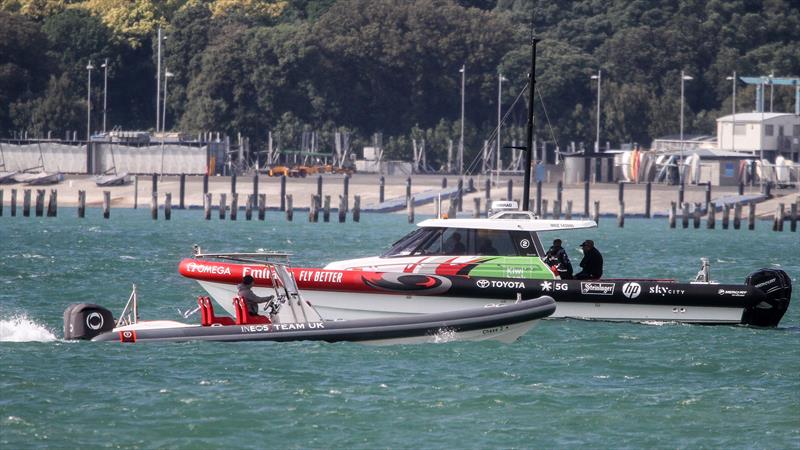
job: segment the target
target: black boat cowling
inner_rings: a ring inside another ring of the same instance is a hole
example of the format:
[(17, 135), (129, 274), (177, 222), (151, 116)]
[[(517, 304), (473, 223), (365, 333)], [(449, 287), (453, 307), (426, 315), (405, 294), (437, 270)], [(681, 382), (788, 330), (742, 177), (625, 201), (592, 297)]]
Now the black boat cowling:
[(71, 304), (64, 312), (64, 339), (69, 340), (89, 340), (100, 334), (113, 330), (115, 323), (112, 313), (107, 309), (95, 304), (85, 303)]
[(756, 326), (769, 327), (776, 327), (787, 310), (790, 302), (792, 289), (791, 280), (784, 270), (769, 268), (764, 268), (751, 273), (746, 279), (745, 284), (752, 286), (764, 293), (765, 299), (746, 308), (742, 319), (743, 323)]

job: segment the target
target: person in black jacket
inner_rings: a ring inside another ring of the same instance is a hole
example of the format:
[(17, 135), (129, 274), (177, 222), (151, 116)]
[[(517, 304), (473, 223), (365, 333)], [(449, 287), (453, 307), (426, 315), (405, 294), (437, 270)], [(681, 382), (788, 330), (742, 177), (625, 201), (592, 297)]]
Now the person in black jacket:
[(555, 266), (560, 278), (565, 279), (573, 279), (573, 268), (560, 239), (555, 239), (552, 245), (545, 255), (544, 262), (549, 266)]
[(583, 258), (580, 263), (581, 270), (582, 271), (575, 275), (575, 279), (599, 279), (603, 273), (603, 258), (600, 252), (596, 249), (592, 240), (586, 240), (580, 245), (583, 250)]

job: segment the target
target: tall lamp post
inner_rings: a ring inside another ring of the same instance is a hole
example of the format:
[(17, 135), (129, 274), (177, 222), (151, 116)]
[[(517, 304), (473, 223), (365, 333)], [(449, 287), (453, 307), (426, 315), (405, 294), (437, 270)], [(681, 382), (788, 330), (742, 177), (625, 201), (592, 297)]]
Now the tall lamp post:
[(106, 58), (104, 62), (101, 66), (104, 70), (104, 81), (103, 104), (103, 133), (107, 132), (106, 131), (107, 101), (107, 93), (108, 71), (108, 58)]
[(726, 80), (732, 81), (732, 117), (731, 150), (735, 152), (735, 134), (736, 120), (735, 116), (736, 112), (736, 71), (734, 71), (732, 76), (726, 78)]
[(164, 83), (163, 103), (162, 114), (163, 114), (161, 124), (162, 127), (161, 132), (165, 131), (166, 119), (167, 92), (167, 85), (168, 79), (174, 76), (174, 74), (168, 71), (165, 66)]
[(462, 74), (461, 81), (461, 116), (460, 133), (459, 152), (458, 156), (459, 170), (459, 174), (463, 176), (463, 162), (464, 140), (464, 126), (465, 104), (465, 65), (463, 65), (459, 72)]
[(162, 51), (162, 41), (166, 40), (166, 36), (162, 36), (162, 30), (160, 26), (158, 27), (157, 46), (157, 74), (156, 107), (156, 127), (155, 129), (157, 133), (162, 127), (160, 123), (160, 99), (161, 73)]
[(504, 78), (501, 72), (498, 76), (498, 97), (497, 120), (497, 154), (496, 158), (497, 160), (496, 168), (499, 177), (499, 172), (502, 168), (501, 151), (501, 125), (502, 121), (501, 118), (502, 96), (502, 82), (507, 81), (505, 77)]
[(594, 149), (596, 153), (599, 152), (600, 143), (599, 139), (600, 135), (600, 131), (601, 91), (601, 78), (602, 74), (600, 69), (597, 73), (598, 74), (590, 76), (592, 80), (597, 80), (597, 107), (596, 130), (596, 136), (595, 145)]
[(684, 142), (684, 87), (685, 81), (693, 80), (693, 77), (686, 75), (682, 69), (681, 74), (681, 88), (680, 111), (680, 154), (679, 175), (680, 183), (683, 184), (684, 182), (683, 170)]
[(90, 60), (86, 67), (88, 74), (87, 102), (87, 142), (90, 141), (91, 131), (91, 72), (94, 68)]

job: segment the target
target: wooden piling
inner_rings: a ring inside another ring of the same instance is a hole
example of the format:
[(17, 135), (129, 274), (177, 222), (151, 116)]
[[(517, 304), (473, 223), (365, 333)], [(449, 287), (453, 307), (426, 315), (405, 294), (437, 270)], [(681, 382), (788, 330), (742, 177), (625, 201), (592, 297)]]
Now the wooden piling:
[(185, 209), (185, 189), (186, 175), (182, 173), (179, 178), (179, 209)]
[(133, 207), (134, 209), (138, 209), (138, 176), (134, 174), (133, 178), (134, 184), (134, 203)]
[(203, 193), (204, 195), (208, 193), (209, 191), (209, 176), (208, 174), (204, 174), (203, 177)]
[(484, 192), (486, 201), (487, 209), (489, 205), (489, 200), (491, 197), (491, 178), (487, 177), (485, 180)]
[(347, 174), (344, 176), (343, 185), (343, 197), (344, 213), (348, 212), (349, 206), (349, 188), (350, 176), (351, 175)]
[(158, 175), (154, 173), (151, 177), (151, 193), (159, 191), (158, 190)]
[(744, 188), (745, 184), (742, 180), (739, 184), (738, 189), (738, 195), (742, 196), (743, 194), (744, 196)]
[(285, 197), (285, 207), (286, 217), (287, 221), (291, 222), (293, 219), (293, 199), (292, 194), (287, 194)]
[(251, 209), (255, 204), (255, 200), (258, 199), (259, 191), (259, 174), (256, 172), (253, 176), (252, 184), (253, 188), (252, 197), (253, 202), (251, 204)]
[(729, 222), (730, 208), (729, 204), (725, 203), (723, 206), (722, 215), (722, 228), (727, 230), (729, 227)]
[(309, 210), (309, 214), (308, 218), (309, 222), (313, 223), (318, 221), (317, 202), (317, 198), (316, 194), (311, 194), (310, 199)]
[(35, 217), (39, 217), (43, 216), (44, 208), (45, 189), (36, 189), (35, 206)]
[(230, 220), (233, 221), (237, 220), (238, 212), (238, 193), (232, 191), (231, 196), (231, 197)]
[(260, 221), (264, 221), (265, 219), (266, 205), (266, 194), (259, 194), (257, 198), (258, 198), (258, 220)]
[(690, 206), (688, 202), (684, 202), (683, 204), (682, 202), (682, 228), (686, 229), (687, 227), (688, 229), (689, 216), (689, 212)]
[(561, 216), (561, 205), (560, 201), (557, 199), (553, 201), (553, 219), (556, 220), (560, 220)]
[(103, 201), (102, 210), (103, 218), (105, 219), (109, 219), (110, 217), (110, 199), (111, 201), (110, 191), (103, 191)]
[(748, 224), (748, 230), (754, 230), (755, 228), (756, 205), (756, 203), (752, 202), (750, 204), (749, 202)]
[(322, 197), (323, 187), (323, 179), (322, 175), (318, 175), (317, 180), (317, 190), (316, 194), (318, 201), (317, 207), (319, 207), (319, 201), (320, 201)]
[(10, 213), (12, 217), (16, 217), (17, 205), (17, 189), (11, 189), (11, 196)]
[(794, 202), (790, 207), (790, 231), (795, 232), (796, 232), (797, 228), (798, 203), (800, 203), (800, 202)]
[(353, 222), (357, 222), (356, 223), (360, 222), (360, 210), (361, 196), (359, 195), (354, 195), (354, 204), (352, 212), (352, 216)]
[(562, 180), (558, 180), (556, 186), (556, 200), (560, 206), (563, 204), (563, 182)]
[(323, 220), (325, 222), (329, 222), (330, 220), (330, 212), (331, 196), (329, 195), (325, 195), (324, 198)]
[(166, 194), (165, 192), (164, 214), (164, 219), (167, 220), (171, 220), (171, 192), (167, 192)]
[(346, 220), (346, 214), (347, 210), (346, 205), (346, 198), (344, 194), (339, 194), (339, 198), (338, 219), (339, 223), (344, 223)]
[(210, 193), (205, 193), (204, 196), (204, 216), (205, 220), (210, 220), (211, 214), (212, 194)]
[[(50, 195), (46, 214), (48, 218), (49, 217), (57, 217), (57, 190), (51, 188)], [(0, 202), (3, 200), (0, 198)]]
[(452, 197), (449, 198), (448, 216), (449, 220), (457, 217), (457, 209), (456, 200)]
[(85, 216), (85, 208), (86, 192), (83, 190), (79, 190), (78, 193), (78, 218), (84, 218)]
[(676, 202), (672, 201), (670, 204), (669, 216), (668, 217), (669, 228), (676, 228), (676, 214), (677, 206)]
[(30, 215), (31, 201), (31, 190), (29, 189), (24, 189), (23, 194), (23, 216), (25, 217), (29, 217)]
[(151, 217), (153, 220), (157, 220), (158, 216), (158, 204), (157, 195), (158, 195), (157, 191), (153, 191), (152, 193), (151, 191)]
[(473, 217), (476, 218), (480, 218), (481, 214), (481, 201), (480, 197), (475, 196), (473, 199), (474, 206), (473, 211)]
[(685, 186), (682, 182), (679, 186), (678, 191), (678, 203), (682, 205), (684, 202), (684, 196)]
[[(541, 181), (537, 181), (537, 188), (535, 196), (535, 207), (536, 215), (537, 215), (543, 218), (544, 217), (541, 212), (542, 210), (542, 191), (541, 186), (542, 182)], [(545, 209), (546, 211), (546, 206)]]
[(572, 200), (568, 200), (566, 203), (566, 207), (565, 218), (567, 220), (572, 220), (572, 210), (573, 204)]
[(645, 186), (645, 209), (644, 218), (651, 218), (651, 209), (652, 187), (652, 182), (648, 181)]
[(594, 204), (593, 220), (597, 223), (599, 224), (600, 210), (600, 201), (595, 201)]
[(513, 196), (513, 179), (509, 179), (507, 183), (507, 201), (511, 201)]
[(464, 193), (463, 184), (463, 179), (459, 177), (457, 185), (458, 205), (458, 211), (461, 212), (463, 211), (463, 191)]
[(585, 217), (589, 217), (590, 211), (590, 184), (588, 180), (587, 179), (584, 183), (584, 215)]
[(782, 232), (783, 230), (783, 224), (784, 218), (785, 206), (782, 202), (781, 204), (777, 205), (775, 215), (773, 221), (773, 231), (777, 231)]
[(695, 203), (694, 205), (693, 218), (693, 225), (695, 229), (698, 229), (701, 223), (702, 207), (700, 203)]
[(383, 203), (385, 198), (385, 178), (384, 176), (380, 176), (379, 181), (379, 203)]
[(408, 223), (414, 223), (414, 197), (409, 197), (407, 200), (407, 215)]
[(712, 190), (712, 186), (710, 181), (706, 183), (705, 190), (705, 201), (704, 206), (707, 210), (708, 209), (711, 202)]
[(411, 177), (407, 177), (405, 187), (405, 194), (406, 204), (408, 201), (411, 197), (412, 181)]
[(4, 203), (4, 192), (1, 188), (0, 191), (0, 217), (4, 216), (3, 215)]
[(547, 218), (548, 206), (548, 200), (546, 199), (542, 199), (541, 204), (541, 214), (538, 216), (543, 219)]
[(624, 192), (625, 184), (623, 181), (619, 181), (618, 184), (618, 202), (623, 204), (624, 200)]
[(710, 229), (715, 229), (715, 227), (716, 203), (709, 203), (708, 209), (707, 211), (708, 215), (707, 220), (707, 228)]
[[(285, 175), (281, 175), (280, 180), (280, 211), (286, 211), (286, 177)], [(288, 214), (287, 217), (288, 219)]]
[(252, 213), (254, 201), (254, 194), (248, 194), (247, 199), (246, 197), (245, 213), (245, 217), (247, 221), (253, 220), (252, 219)]
[(448, 184), (447, 178), (443, 176), (441, 186), (442, 189), (446, 189)]
[(227, 202), (227, 194), (225, 193), (221, 193), (220, 195), (219, 206), (219, 218), (220, 220), (224, 220), (226, 216)]
[[(236, 173), (232, 173), (231, 178), (231, 194), (235, 194), (237, 193), (236, 188), (237, 181), (237, 177)], [(232, 197), (232, 203), (233, 201), (233, 195)]]
[(619, 201), (619, 209), (617, 219), (618, 227), (622, 228), (624, 227), (625, 213), (625, 204), (622, 200), (620, 203)]
[(737, 202), (734, 206), (734, 212), (733, 225), (734, 229), (739, 230), (741, 226), (741, 224), (742, 204)]

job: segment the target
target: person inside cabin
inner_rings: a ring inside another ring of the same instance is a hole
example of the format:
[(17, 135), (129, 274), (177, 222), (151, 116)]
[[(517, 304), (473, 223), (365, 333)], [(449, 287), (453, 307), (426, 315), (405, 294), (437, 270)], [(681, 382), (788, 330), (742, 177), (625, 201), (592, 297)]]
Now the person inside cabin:
[(492, 241), (491, 235), (483, 230), (479, 230), (477, 239), (479, 243), (478, 255), (498, 255), (499, 253), (495, 247)]
[(465, 245), (463, 244), (461, 234), (457, 232), (455, 232), (447, 239), (445, 247), (445, 254), (452, 255), (462, 255), (465, 253), (466, 249)]
[(258, 315), (258, 305), (261, 303), (268, 303), (274, 299), (274, 296), (270, 295), (263, 297), (259, 296), (253, 292), (252, 288), (254, 283), (254, 278), (250, 275), (245, 275), (241, 283), (237, 286), (238, 290), (238, 296), (244, 300), (247, 306), (248, 313), (252, 315)]
[(573, 269), (565, 249), (562, 246), (562, 241), (559, 239), (555, 239), (552, 246), (548, 250), (543, 261), (549, 266), (554, 267), (561, 279), (573, 279)]
[(595, 248), (593, 240), (585, 240), (580, 246), (583, 252), (583, 258), (580, 263), (581, 270), (582, 271), (575, 275), (575, 279), (597, 279), (601, 278), (603, 271), (603, 258), (600, 252)]

